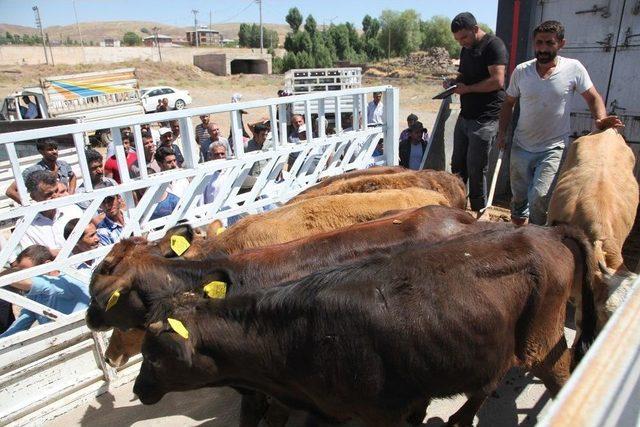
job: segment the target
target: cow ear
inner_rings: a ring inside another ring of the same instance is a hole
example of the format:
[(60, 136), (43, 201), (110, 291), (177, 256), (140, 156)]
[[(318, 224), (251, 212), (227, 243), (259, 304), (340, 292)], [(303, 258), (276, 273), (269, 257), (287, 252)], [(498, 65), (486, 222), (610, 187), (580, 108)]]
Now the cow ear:
[(122, 276), (113, 276), (94, 274), (91, 281), (90, 292), (91, 296), (99, 303), (100, 307), (104, 307), (106, 310), (110, 309), (117, 304), (119, 298), (124, 294), (130, 291), (134, 274), (133, 271), (129, 271)]
[(194, 239), (195, 234), (193, 228), (187, 224), (182, 224), (173, 227), (168, 230), (164, 237), (157, 241), (156, 243), (163, 257), (170, 258), (180, 256), (185, 252)]
[(236, 282), (235, 276), (232, 271), (224, 268), (219, 268), (206, 275), (203, 290), (211, 298), (224, 298), (229, 289), (235, 286)]

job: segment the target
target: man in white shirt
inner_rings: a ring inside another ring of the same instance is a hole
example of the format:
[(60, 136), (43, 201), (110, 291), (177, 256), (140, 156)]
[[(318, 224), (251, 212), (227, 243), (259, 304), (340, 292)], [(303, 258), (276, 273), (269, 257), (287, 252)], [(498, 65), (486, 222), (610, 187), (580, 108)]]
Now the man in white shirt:
[(500, 113), (497, 147), (501, 149), (505, 148), (505, 135), (512, 116), (513, 108), (520, 99), (520, 114), (513, 138), (510, 163), (510, 177), (512, 193), (511, 219), (514, 224), (521, 225), (528, 219), (530, 224), (545, 225), (548, 204), (568, 140), (570, 131), (570, 110), (573, 93), (578, 92), (584, 98), (595, 120), (595, 126), (599, 129), (624, 126), (616, 116), (607, 116), (604, 102), (594, 86), (584, 66), (577, 60), (558, 56), (558, 51), (565, 46), (563, 25), (556, 21), (546, 21), (534, 29), (534, 45), (536, 58), (518, 65), (512, 74), (505, 101)]
[[(38, 213), (30, 225), (27, 229), (20, 242), (21, 248), (26, 248), (34, 244), (38, 244), (46, 246), (52, 249), (59, 249), (63, 244), (65, 240), (63, 234), (64, 227), (69, 220), (73, 218), (78, 218), (83, 212), (75, 206), (72, 208), (66, 207), (58, 209), (52, 209)], [(32, 199), (37, 202), (54, 199), (63, 195), (58, 185), (57, 176), (52, 171), (35, 171), (29, 175), (25, 183)]]
[(373, 101), (370, 102), (367, 107), (367, 121), (368, 125), (378, 126), (383, 124), (384, 105), (381, 100), (382, 96), (382, 92), (373, 92)]

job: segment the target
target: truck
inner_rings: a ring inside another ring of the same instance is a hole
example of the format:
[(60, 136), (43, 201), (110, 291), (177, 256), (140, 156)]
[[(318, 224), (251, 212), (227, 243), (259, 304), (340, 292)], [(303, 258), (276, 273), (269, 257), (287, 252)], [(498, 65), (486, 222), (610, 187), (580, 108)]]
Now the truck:
[[(506, 44), (510, 54), (509, 74), (517, 64), (533, 58), (533, 29), (544, 20), (556, 20), (561, 22), (565, 28), (566, 46), (558, 53), (563, 56), (578, 59), (586, 68), (595, 86), (603, 98), (608, 112), (619, 116), (625, 125), (624, 136), (636, 154), (640, 151), (640, 104), (637, 97), (636, 73), (640, 59), (640, 1), (620, 0), (514, 0), (498, 0), (497, 34)], [(592, 131), (593, 120), (585, 102), (580, 96), (575, 96), (571, 108), (571, 136), (575, 138)]]
[[(26, 87), (13, 93), (5, 98), (0, 109), (0, 120), (14, 121), (19, 120), (29, 120), (24, 117), (27, 107), (22, 98), (26, 96), (37, 106), (37, 116), (30, 120), (53, 119), (75, 119), (79, 121), (93, 121), (106, 118), (111, 118), (139, 114), (144, 114), (138, 83), (134, 68), (124, 68), (109, 71), (95, 72), (56, 76), (41, 78), (39, 86), (31, 87)], [(38, 123), (34, 123), (34, 127), (39, 127)]]
[[(296, 69), (289, 70), (285, 74), (285, 91), (293, 95), (301, 95), (321, 91), (335, 91), (354, 88), (360, 88), (362, 80), (362, 69), (358, 67), (352, 67), (348, 68)], [(353, 104), (353, 97), (342, 97), (340, 100), (340, 111), (345, 112), (351, 111)], [(335, 112), (335, 100), (329, 97), (325, 102), (325, 112), (332, 116)], [(304, 114), (304, 102), (298, 102), (293, 104), (293, 114)], [(311, 110), (313, 114), (317, 114), (318, 110), (317, 102), (311, 102)]]

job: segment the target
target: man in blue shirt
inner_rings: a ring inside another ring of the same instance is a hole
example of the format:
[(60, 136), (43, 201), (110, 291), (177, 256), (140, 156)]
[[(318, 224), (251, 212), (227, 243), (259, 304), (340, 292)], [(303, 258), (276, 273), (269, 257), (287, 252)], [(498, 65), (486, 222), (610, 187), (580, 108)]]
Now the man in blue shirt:
[[(58, 271), (53, 271), (43, 275), (12, 283), (12, 287), (26, 292), (25, 296), (29, 299), (42, 304), (64, 314), (69, 314), (87, 308), (90, 299), (87, 285)], [(18, 256), (16, 264), (17, 269), (28, 268), (54, 259), (46, 246), (37, 245), (36, 247), (29, 247)], [(23, 308), (19, 316), (14, 322), (0, 337), (2, 338), (27, 329), (36, 321), (41, 324), (51, 322), (49, 318), (34, 313)], [(50, 258), (35, 255), (36, 252), (49, 252)]]
[(101, 205), (101, 209), (105, 212), (105, 217), (97, 226), (97, 234), (100, 241), (100, 245), (107, 246), (115, 243), (120, 240), (120, 236), (124, 227), (124, 214), (122, 207), (124, 203), (122, 197), (118, 195), (106, 197)]

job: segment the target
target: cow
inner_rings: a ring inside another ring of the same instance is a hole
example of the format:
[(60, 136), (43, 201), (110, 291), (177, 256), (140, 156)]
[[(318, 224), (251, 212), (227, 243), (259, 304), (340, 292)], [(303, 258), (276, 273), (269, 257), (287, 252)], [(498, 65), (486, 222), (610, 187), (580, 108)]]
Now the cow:
[[(232, 272), (225, 274), (232, 277), (227, 290), (228, 294), (272, 286), (284, 281), (295, 280), (320, 268), (339, 265), (367, 255), (372, 252), (407, 242), (436, 243), (460, 234), (474, 233), (491, 228), (512, 226), (477, 221), (465, 211), (441, 206), (427, 206), (404, 211), (377, 220), (366, 222), (284, 243), (228, 254), (220, 253), (210, 254), (199, 260), (188, 260), (163, 257), (164, 249), (160, 249), (166, 242), (149, 242), (142, 238), (126, 239), (116, 244), (108, 255), (95, 269), (90, 286), (91, 301), (87, 314), (87, 323), (91, 329), (98, 330), (114, 327), (131, 331), (144, 327), (149, 308), (160, 299), (159, 295), (179, 289), (189, 291), (200, 290), (204, 284), (214, 279), (221, 269)], [(107, 350), (107, 361), (116, 367), (126, 363), (129, 357), (139, 352), (142, 339), (138, 334), (136, 339), (113, 339)], [(110, 298), (117, 289), (120, 295), (117, 304), (105, 311)]]
[(635, 163), (635, 156), (616, 129), (607, 129), (578, 138), (570, 145), (555, 188), (551, 197), (548, 212), (548, 225), (570, 224), (581, 228), (596, 247), (596, 253), (602, 251), (607, 267), (616, 270), (623, 267), (622, 247), (633, 226), (639, 199), (639, 187), (633, 171)]
[[(303, 409), (339, 423), (358, 417), (366, 426), (397, 426), (432, 398), (443, 398), (466, 392), (471, 398), (448, 420), (450, 425), (471, 425), (478, 409), (511, 367), (522, 366), (540, 378), (554, 397), (594, 337), (595, 317), (591, 284), (596, 261), (590, 245), (581, 231), (566, 226), (550, 228), (530, 226), (517, 229), (495, 229), (451, 239), (435, 245), (410, 243), (271, 288), (211, 301), (179, 293), (152, 312), (142, 348), (143, 362), (133, 390), (143, 404), (156, 404), (167, 392), (229, 385), (261, 391), (292, 407)], [(574, 285), (583, 291), (583, 326), (573, 353), (567, 348), (563, 330), (566, 302)]]
[(367, 169), (354, 170), (338, 175), (325, 178), (321, 181), (298, 194), (301, 195), (308, 195), (316, 193), (315, 195), (325, 195), (318, 191), (329, 185), (338, 182), (344, 182), (348, 180), (364, 176), (385, 175), (406, 172), (406, 168), (399, 166), (375, 166)]
[[(162, 300), (161, 296), (179, 289), (186, 291), (200, 291), (205, 283), (217, 279), (226, 280), (228, 296), (262, 287), (274, 286), (282, 281), (297, 279), (320, 268), (344, 263), (380, 249), (410, 241), (434, 243), (458, 234), (478, 232), (489, 228), (505, 226), (476, 221), (472, 216), (462, 210), (439, 206), (427, 206), (401, 212), (381, 219), (353, 225), (349, 227), (311, 236), (294, 241), (228, 255), (220, 254), (199, 261), (170, 259), (161, 256), (164, 251), (158, 248), (167, 242), (152, 243), (140, 238), (127, 239), (117, 243), (109, 254), (95, 270), (90, 287), (91, 301), (87, 314), (87, 323), (91, 329), (102, 330), (114, 326), (127, 330), (115, 329), (105, 355), (108, 363), (114, 366), (121, 366), (140, 351), (142, 340), (140, 328), (144, 327), (149, 310)], [(241, 418), (256, 424), (266, 410), (273, 410), (264, 404), (265, 398), (252, 395), (243, 390), (243, 411)], [(115, 291), (119, 292), (118, 302), (108, 310), (104, 310)], [(286, 419), (283, 409), (274, 409), (273, 419)], [(413, 418), (419, 424), (425, 415), (419, 411)], [(187, 227), (182, 226), (181, 234), (193, 238)], [(227, 272), (220, 278), (221, 270)]]
[(383, 189), (400, 189), (412, 187), (422, 188), (435, 191), (443, 194), (451, 206), (462, 209), (466, 209), (466, 188), (461, 178), (448, 172), (425, 169), (417, 171), (406, 170), (401, 173), (369, 175), (359, 176), (336, 181), (327, 185), (300, 194), (290, 200), (287, 204), (291, 204), (314, 197), (339, 194), (358, 193), (365, 193)]
[(198, 258), (205, 254), (217, 251), (229, 253), (293, 240), (306, 236), (378, 218), (385, 212), (395, 209), (407, 209), (430, 205), (450, 206), (448, 200), (441, 194), (433, 191), (416, 188), (409, 188), (401, 190), (381, 190), (373, 192), (323, 196), (306, 200), (290, 205), (286, 205), (268, 212), (247, 216), (236, 223), (221, 234), (209, 231), (207, 239), (199, 240), (190, 248), (186, 257)]

